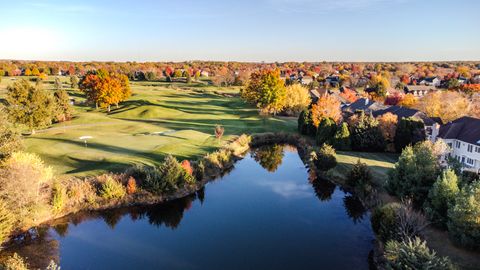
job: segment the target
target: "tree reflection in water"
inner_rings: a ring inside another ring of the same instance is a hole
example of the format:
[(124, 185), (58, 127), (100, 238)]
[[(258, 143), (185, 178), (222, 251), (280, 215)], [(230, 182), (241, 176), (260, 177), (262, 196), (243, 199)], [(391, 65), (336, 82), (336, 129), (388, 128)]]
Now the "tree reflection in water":
[(251, 157), (261, 165), (265, 169), (270, 172), (275, 172), (281, 164), (284, 154), (284, 145), (266, 145), (253, 149), (251, 153)]
[(347, 214), (353, 221), (356, 224), (362, 221), (366, 215), (367, 214), (367, 210), (363, 205), (361, 201), (355, 196), (351, 195), (346, 195), (343, 199), (345, 209)]
[(328, 201), (332, 199), (332, 196), (335, 191), (336, 187), (336, 185), (330, 181), (326, 179), (320, 178), (318, 178), (313, 181), (311, 181), (312, 186), (314, 190), (315, 194), (320, 201)]
[[(27, 261), (33, 269), (44, 269), (52, 259), (58, 263), (59, 258), (59, 244), (54, 235), (54, 231), (60, 237), (66, 237), (69, 233), (69, 225), (76, 225), (89, 220), (102, 220), (113, 230), (123, 217), (129, 216), (132, 221), (146, 220), (148, 223), (157, 227), (165, 227), (174, 230), (178, 228), (184, 216), (185, 211), (191, 208), (194, 201), (198, 199), (201, 205), (205, 200), (205, 188), (202, 188), (195, 193), (189, 196), (179, 199), (152, 206), (144, 206), (125, 208), (105, 211), (89, 212), (81, 212), (52, 222), (49, 227), (42, 227), (31, 230), (22, 237), (12, 246), (0, 254), (0, 258), (3, 256), (8, 256), (16, 252), (23, 257), (27, 258)], [(269, 145), (252, 150), (251, 155), (263, 168), (270, 172), (275, 172), (281, 164), (284, 156), (284, 151), (290, 150), (282, 145)], [(314, 171), (309, 171), (309, 181), (317, 198), (323, 202), (331, 200), (337, 187), (334, 183), (328, 180), (317, 176)], [(357, 198), (346, 193), (343, 202), (347, 215), (352, 219), (355, 224), (361, 222), (367, 214), (367, 210)]]

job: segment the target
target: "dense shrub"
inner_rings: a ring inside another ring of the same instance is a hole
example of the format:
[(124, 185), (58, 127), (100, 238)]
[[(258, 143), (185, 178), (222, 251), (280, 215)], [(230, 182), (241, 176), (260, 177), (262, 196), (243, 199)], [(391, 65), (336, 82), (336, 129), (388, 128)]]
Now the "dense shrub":
[(357, 162), (348, 173), (347, 184), (354, 188), (357, 194), (363, 197), (367, 196), (371, 193), (373, 189), (372, 184), (372, 175), (370, 170), (366, 163), (362, 163), (359, 159)]
[(454, 204), (455, 198), (459, 191), (458, 180), (457, 176), (453, 170), (446, 170), (442, 172), (442, 173), (434, 184), (428, 195), (428, 199), (425, 204), (425, 212), (427, 215), (427, 217), (437, 225), (441, 227), (445, 227), (448, 219), (448, 208)]
[(445, 257), (439, 257), (436, 252), (431, 250), (427, 247), (426, 242), (417, 237), (405, 239), (404, 241), (388, 241), (385, 247), (386, 269), (399, 270), (433, 269), (438, 270), (446, 270), (455, 269), (449, 259)]
[(205, 166), (203, 161), (201, 160), (193, 164), (193, 166), (194, 176), (197, 181), (202, 181), (205, 175)]
[(415, 203), (420, 206), (423, 204), (428, 195), (429, 191), (435, 182), (440, 172), (440, 170), (437, 157), (433, 150), (433, 144), (430, 142), (422, 142), (413, 147), (409, 146), (404, 149), (394, 169), (389, 172), (389, 177), (387, 183), (387, 188), (389, 192), (396, 195), (401, 198), (407, 197), (412, 198)]
[(385, 242), (391, 239), (397, 239), (397, 212), (401, 205), (397, 203), (390, 203), (379, 207), (375, 208), (372, 213), (371, 218), (371, 222), (372, 228), (382, 241)]
[(449, 209), (448, 214), (449, 220), (448, 225), (449, 233), (456, 242), (466, 247), (474, 249), (480, 249), (480, 181), (476, 181), (462, 189), (456, 197), (454, 206)]
[(57, 182), (53, 184), (52, 195), (52, 205), (54, 212), (59, 212), (63, 209), (67, 199), (66, 190), (64, 186), (61, 183)]
[(129, 194), (130, 195), (135, 193), (137, 189), (137, 186), (136, 181), (134, 177), (130, 176), (127, 182), (127, 186), (126, 188), (127, 194)]
[(13, 254), (13, 255), (7, 258), (3, 264), (2, 270), (28, 270), (28, 265), (21, 256), (20, 256), (16, 253)]
[(9, 208), (8, 210), (7, 204), (0, 199), (0, 245), (5, 241), (7, 240), (13, 228), (15, 218), (10, 210)]
[(378, 121), (371, 115), (367, 115), (362, 111), (357, 120), (352, 124), (350, 128), (351, 140), (352, 149), (358, 151), (379, 152), (384, 151), (386, 144), (381, 131), (379, 125)]
[(422, 214), (414, 210), (409, 203), (404, 204), (394, 203), (390, 203), (374, 209), (371, 219), (372, 228), (382, 241), (386, 242), (390, 240), (396, 240), (401, 241), (410, 237), (420, 236), (420, 233), (425, 229), (428, 224)]
[(331, 145), (336, 132), (337, 126), (334, 120), (330, 118), (323, 118), (320, 123), (317, 130), (316, 137), (316, 142), (318, 145), (329, 144)]
[(100, 197), (104, 199), (120, 199), (124, 197), (126, 193), (124, 186), (118, 181), (111, 176), (107, 175), (104, 180), (102, 184), (101, 182), (99, 193)]
[(349, 129), (348, 124), (344, 122), (337, 130), (334, 136), (333, 141), (333, 145), (335, 149), (340, 150), (346, 151), (351, 150), (351, 146), (350, 133)]
[(426, 137), (424, 124), (422, 120), (413, 118), (402, 118), (398, 123), (395, 136), (395, 148), (397, 152), (401, 152), (406, 146), (410, 145), (414, 145), (419, 142), (424, 141)]
[(193, 170), (191, 165), (189, 161), (187, 160), (183, 160), (181, 164), (182, 168), (190, 175), (193, 175)]
[(337, 165), (336, 154), (335, 149), (329, 145), (325, 144), (323, 144), (319, 151), (313, 152), (311, 157), (314, 164), (318, 170), (323, 171), (327, 171), (333, 168)]
[(193, 184), (195, 181), (194, 177), (186, 172), (185, 170), (177, 160), (177, 159), (170, 155), (168, 155), (162, 163), (158, 167), (146, 169), (146, 176), (143, 182), (143, 186), (148, 190), (154, 193), (160, 194), (173, 192), (181, 188), (187, 184)]
[(304, 135), (308, 135), (312, 136), (316, 134), (316, 127), (314, 126), (311, 113), (309, 109), (304, 109), (300, 114), (299, 118), (298, 119), (298, 132)]

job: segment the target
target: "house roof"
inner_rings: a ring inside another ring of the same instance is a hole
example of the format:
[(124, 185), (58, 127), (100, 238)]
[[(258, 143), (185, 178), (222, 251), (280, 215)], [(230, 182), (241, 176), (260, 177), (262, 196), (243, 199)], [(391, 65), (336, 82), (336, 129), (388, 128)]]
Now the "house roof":
[(441, 126), (438, 137), (445, 139), (455, 139), (463, 141), (472, 144), (480, 146), (480, 119), (471, 117), (463, 117), (454, 121)]
[(353, 113), (360, 110), (361, 111), (374, 111), (384, 109), (387, 107), (370, 99), (365, 98), (361, 98), (359, 99), (348, 106), (345, 107), (345, 110), (347, 110)]
[(435, 87), (431, 86), (421, 85), (408, 85), (404, 87), (406, 88), (405, 89), (409, 91), (427, 91), (436, 90)]
[(413, 109), (400, 106), (391, 106), (385, 109), (376, 111), (372, 113), (374, 117), (377, 117), (390, 112), (391, 113), (397, 116), (399, 119), (412, 117), (414, 118), (421, 119), (424, 123), (427, 126), (431, 126), (438, 122), (429, 117), (424, 113), (418, 110)]

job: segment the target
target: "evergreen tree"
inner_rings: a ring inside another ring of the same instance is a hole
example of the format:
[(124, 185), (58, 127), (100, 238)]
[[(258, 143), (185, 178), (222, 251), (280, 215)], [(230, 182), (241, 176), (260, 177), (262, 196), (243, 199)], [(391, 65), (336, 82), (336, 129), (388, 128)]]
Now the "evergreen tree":
[(298, 130), (301, 134), (305, 135), (309, 135), (312, 136), (316, 134), (316, 129), (314, 125), (313, 126), (313, 121), (311, 117), (311, 113), (309, 109), (304, 109), (300, 114), (298, 120)]
[(433, 144), (427, 141), (413, 146), (408, 146), (403, 150), (401, 155), (393, 170), (389, 172), (389, 178), (387, 184), (388, 191), (402, 198), (411, 197), (415, 203), (420, 206), (423, 204), (428, 195), (429, 191), (437, 179), (440, 171), (437, 157), (433, 151)]
[(344, 122), (341, 126), (336, 132), (333, 139), (333, 145), (335, 149), (340, 150), (347, 151), (351, 149), (350, 130), (349, 132), (348, 124)]
[(318, 145), (329, 144), (331, 145), (336, 132), (337, 127), (335, 122), (333, 119), (329, 118), (323, 118), (318, 127), (316, 137), (316, 141)]
[(441, 227), (445, 227), (447, 220), (447, 214), (449, 206), (454, 205), (455, 197), (458, 195), (459, 191), (458, 177), (453, 170), (445, 170), (437, 179), (429, 193), (427, 202), (425, 204), (425, 211), (428, 217), (434, 222)]
[(51, 124), (54, 110), (54, 104), (52, 96), (44, 90), (38, 85), (35, 87), (30, 84), (27, 80), (23, 79), (14, 82), (13, 85), (8, 87), (7, 97), (6, 98), (8, 106), (6, 107), (10, 119), (14, 122), (24, 124), (35, 134), (35, 129), (47, 126)]
[(362, 111), (358, 119), (351, 128), (351, 144), (353, 149), (359, 151), (371, 151), (369, 152), (384, 151), (386, 144), (380, 129), (378, 121), (371, 115), (367, 115)]
[(14, 221), (14, 217), (10, 210), (8, 209), (7, 205), (4, 201), (0, 199), (0, 245), (5, 241), (7, 240), (11, 233), (13, 228)]
[(423, 121), (418, 119), (412, 118), (402, 118), (399, 122), (396, 130), (395, 141), (395, 148), (397, 152), (401, 152), (406, 146), (410, 145), (414, 145), (418, 142), (426, 140), (425, 127)]

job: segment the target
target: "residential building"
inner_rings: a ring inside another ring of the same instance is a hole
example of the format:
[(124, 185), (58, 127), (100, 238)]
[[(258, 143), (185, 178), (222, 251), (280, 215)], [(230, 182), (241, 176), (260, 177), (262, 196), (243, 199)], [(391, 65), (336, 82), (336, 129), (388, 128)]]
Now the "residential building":
[(404, 92), (407, 94), (413, 94), (413, 95), (418, 97), (422, 97), (428, 93), (432, 91), (437, 91), (436, 87), (432, 86), (424, 85), (407, 85), (406, 87), (405, 85)]
[(427, 116), (424, 112), (414, 109), (404, 107), (400, 106), (390, 106), (385, 109), (375, 111), (371, 114), (375, 117), (377, 117), (387, 113), (391, 113), (397, 116), (399, 120), (405, 118), (413, 118), (424, 121), (425, 129), (426, 139), (434, 141), (434, 137), (438, 135), (433, 131), (438, 130), (439, 124), (441, 124), (441, 120), (437, 118), (432, 118)]
[(449, 145), (450, 149), (449, 155), (457, 159), (464, 165), (464, 169), (473, 172), (480, 173), (480, 119), (469, 117), (463, 117), (441, 126), (438, 131), (438, 134), (435, 139), (440, 139)]
[(440, 86), (441, 82), (441, 80), (437, 77), (427, 77), (422, 79), (417, 83), (420, 85), (432, 86), (436, 87)]

